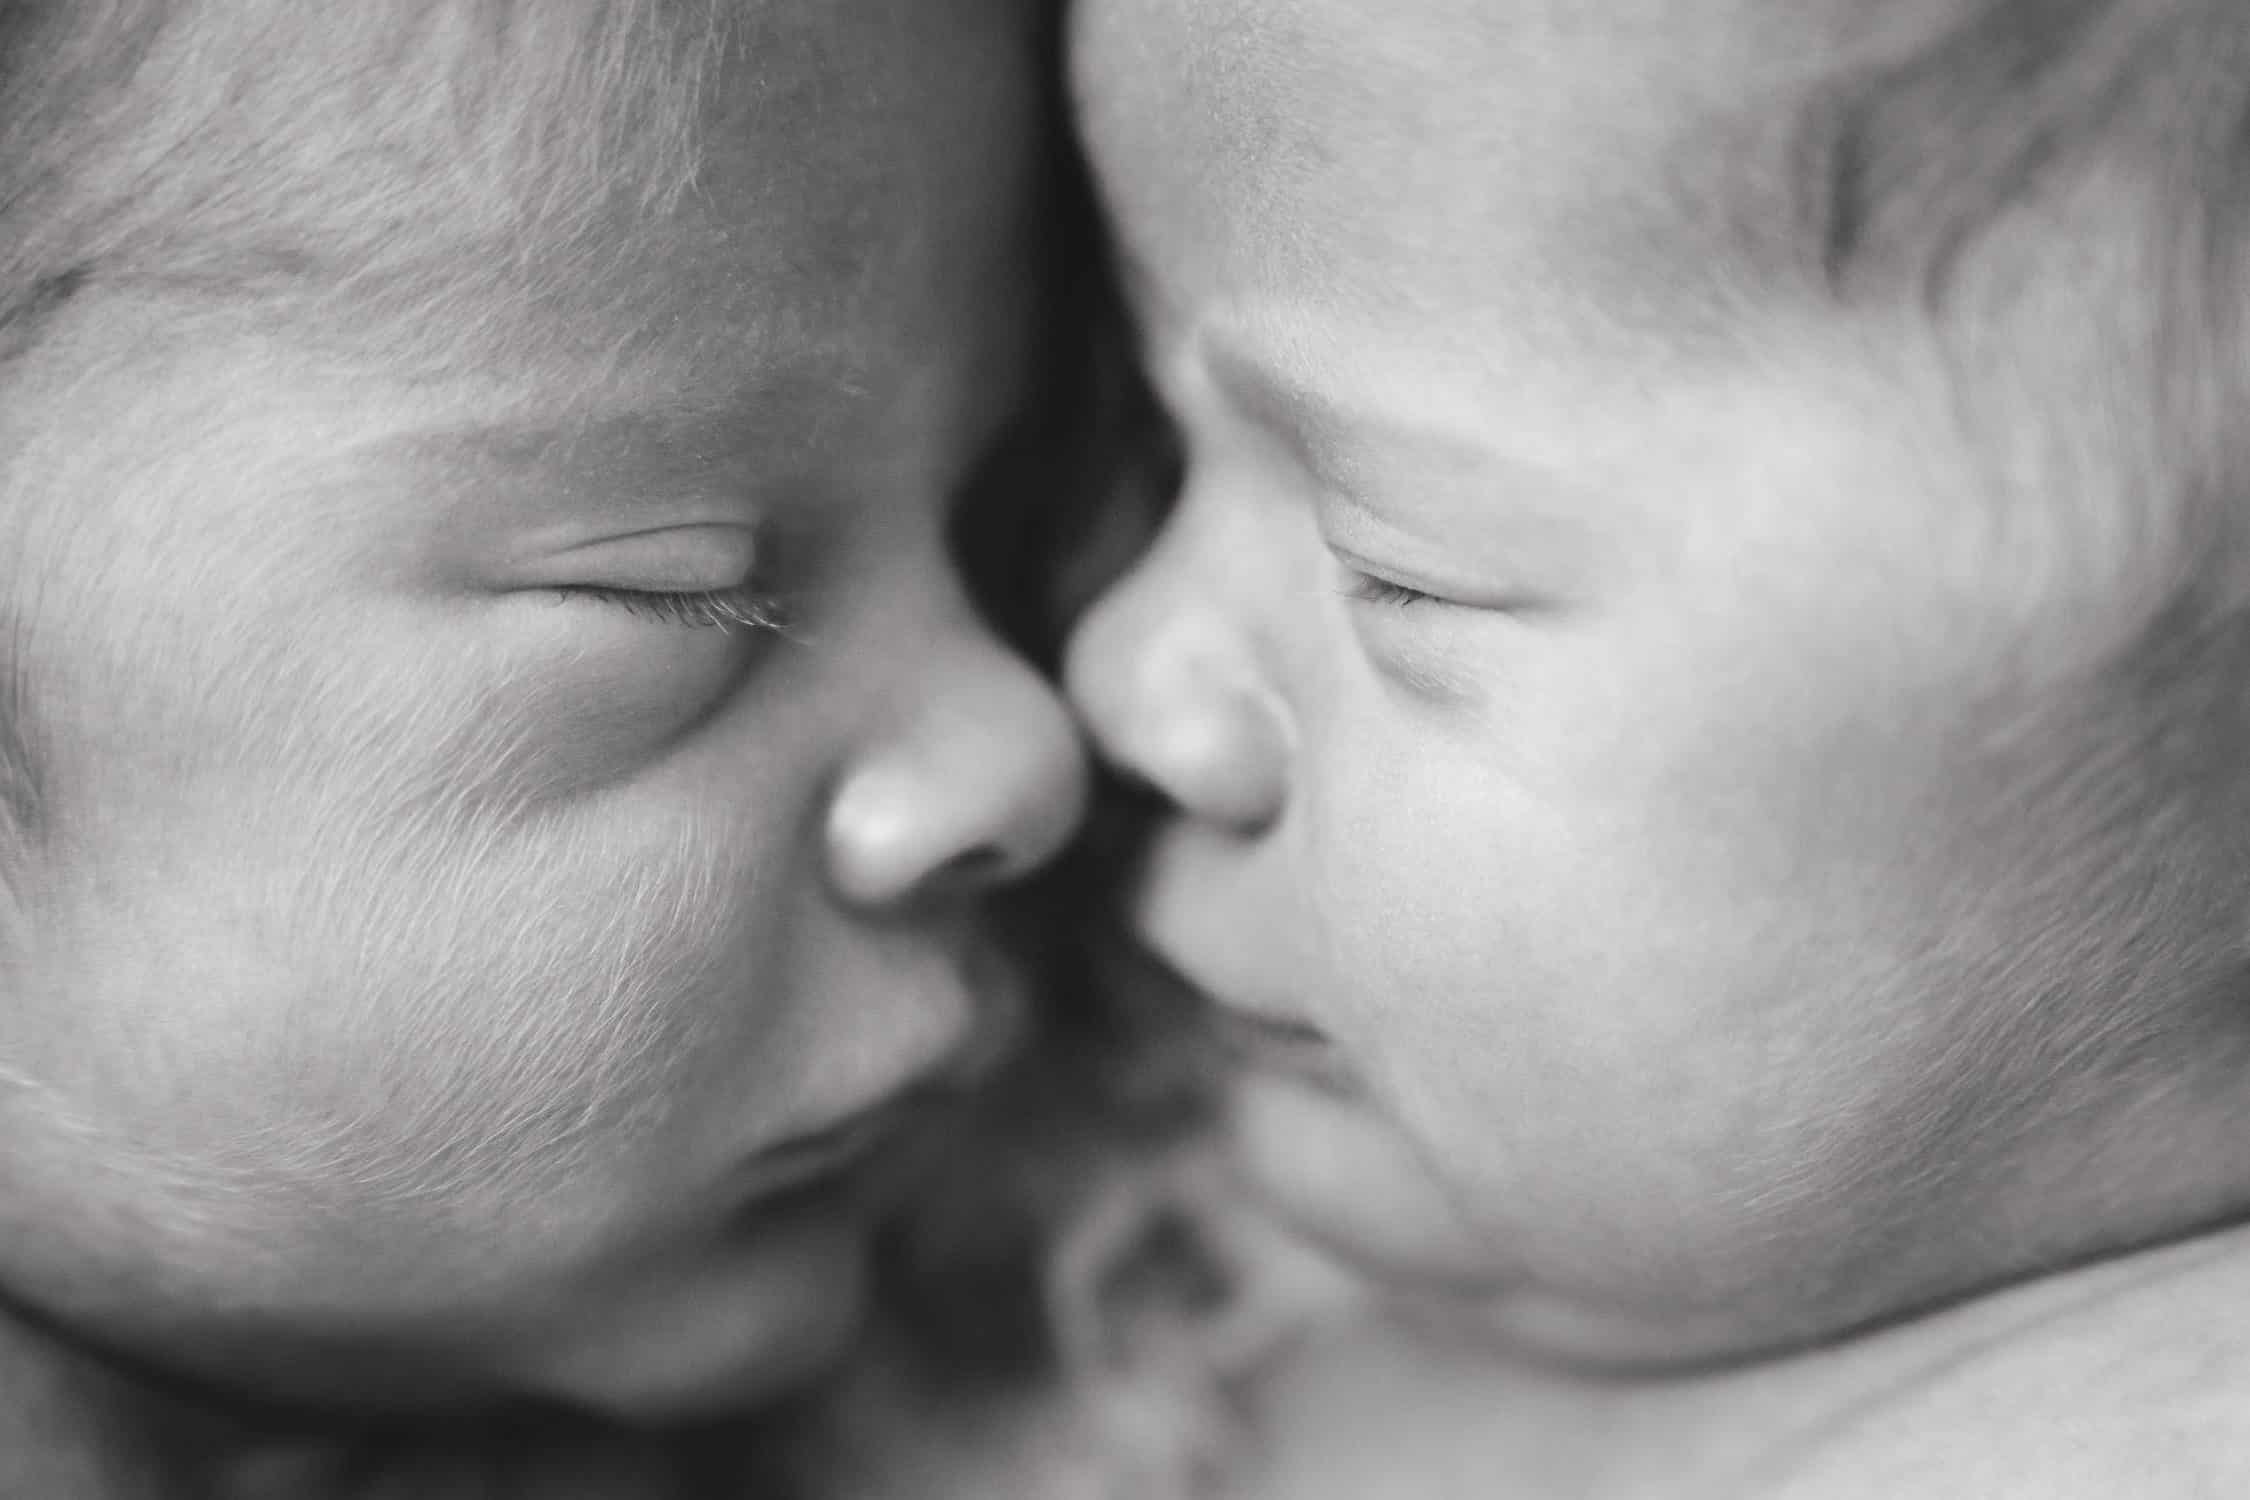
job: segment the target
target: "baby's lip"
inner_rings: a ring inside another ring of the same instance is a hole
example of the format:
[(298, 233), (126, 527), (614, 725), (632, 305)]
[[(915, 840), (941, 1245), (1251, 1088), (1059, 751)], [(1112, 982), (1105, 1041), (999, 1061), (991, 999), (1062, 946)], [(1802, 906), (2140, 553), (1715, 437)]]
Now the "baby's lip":
[(1159, 974), (1184, 998), (1179, 1007), (1191, 1026), (1201, 1029), (1220, 1053), (1235, 1062), (1254, 1069), (1287, 1075), (1323, 1092), (1345, 1098), (1363, 1097), (1363, 1086), (1332, 1037), (1319, 1026), (1296, 1015), (1282, 1015), (1218, 998), (1187, 975), (1141, 935), (1131, 945), (1134, 954)]
[(864, 1109), (775, 1143), (758, 1153), (755, 1167), (757, 1195), (762, 1200), (833, 1182), (875, 1155), (918, 1109), (918, 1093), (910, 1090), (896, 1093)]
[(942, 1055), (903, 1078), (869, 1102), (757, 1151), (754, 1169), (758, 1198), (763, 1199), (830, 1184), (867, 1166), (889, 1144), (931, 1110), (940, 1097), (974, 1082), (993, 1068), (1021, 1036), (1025, 1002), (1022, 979), (1014, 964), (995, 947), (981, 943), (974, 945), (962, 964), (973, 999), (973, 1020), (956, 1043)]
[(972, 1022), (957, 1045), (928, 1073), (927, 1084), (956, 1087), (977, 1084), (1013, 1052), (1024, 1035), (1030, 1004), (1026, 975), (1018, 957), (987, 937), (972, 943), (963, 964), (974, 1005)]
[(1322, 1029), (1301, 1020), (1277, 1018), (1214, 1004), (1207, 1024), (1225, 1051), (1253, 1068), (1289, 1075), (1323, 1092), (1345, 1098), (1360, 1098), (1365, 1090), (1356, 1072), (1349, 1067), (1333, 1039)]

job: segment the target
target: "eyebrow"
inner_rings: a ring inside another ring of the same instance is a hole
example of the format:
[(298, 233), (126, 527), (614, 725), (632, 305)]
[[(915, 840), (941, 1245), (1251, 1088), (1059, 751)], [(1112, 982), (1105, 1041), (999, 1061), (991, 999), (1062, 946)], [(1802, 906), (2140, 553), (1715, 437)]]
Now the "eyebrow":
[(804, 463), (776, 462), (756, 444), (712, 438), (636, 412), (551, 420), (544, 413), (521, 420), (470, 420), (409, 433), (372, 450), (377, 463), (401, 462), (458, 522), (479, 534), (541, 536), (560, 526), (559, 536), (576, 537), (597, 524), (607, 533), (689, 524), (721, 523), (763, 526), (787, 513), (798, 514), (839, 483)]
[[(1581, 554), (1580, 530), (1600, 504), (1601, 492), (1577, 472), (1448, 424), (1416, 421), (1414, 415), (1339, 398), (1279, 360), (1261, 360), (1251, 350), (1212, 343), (1204, 351), (1211, 378), (1246, 417), (1283, 442), (1334, 506), (1384, 530), (1425, 531), (1471, 518), (1485, 538), (1502, 538), (1511, 559), (1546, 558), (1552, 571)], [(1418, 481), (1403, 487), (1369, 483), (1369, 446), (1347, 435), (1374, 431), (1376, 447), (1435, 460), (1434, 466), (1407, 469)]]
[(1204, 363), (1213, 381), (1229, 401), (1261, 425), (1281, 436), (1295, 438), (1306, 425), (1341, 432), (1359, 424), (1368, 415), (1322, 391), (1318, 386), (1275, 361), (1256, 358), (1231, 345), (1213, 344), (1207, 348)]
[(557, 500), (566, 499), (557, 479), (618, 477), (607, 498), (614, 503), (626, 488), (657, 501), (806, 480), (839, 453), (864, 457), (866, 436), (888, 398), (864, 379), (855, 365), (839, 362), (765, 370), (733, 390), (711, 391), (690, 381), (603, 394), (522, 414), (504, 414), (418, 428), (383, 445), (415, 462), (478, 469), (502, 484), (533, 480)]
[(1434, 455), (1452, 464), (1505, 469), (1520, 467), (1527, 476), (1539, 471), (1539, 466), (1509, 457), (1478, 434), (1441, 423), (1417, 419), (1412, 413), (1340, 396), (1291, 366), (1287, 358), (1262, 358), (1237, 346), (1212, 342), (1204, 349), (1204, 364), (1214, 385), (1241, 414), (1288, 446), (1314, 475), (1349, 490), (1353, 464), (1346, 450), (1367, 445), (1346, 440), (1371, 433), (1379, 444)]
[(506, 492), (537, 496), (543, 509), (575, 506), (597, 500), (612, 506), (638, 497), (653, 506), (719, 490), (743, 491), (754, 478), (753, 443), (708, 444), (697, 440), (698, 429), (647, 417), (611, 416), (581, 421), (479, 423), (417, 434), (407, 445), (415, 458), (453, 468), (467, 467)]

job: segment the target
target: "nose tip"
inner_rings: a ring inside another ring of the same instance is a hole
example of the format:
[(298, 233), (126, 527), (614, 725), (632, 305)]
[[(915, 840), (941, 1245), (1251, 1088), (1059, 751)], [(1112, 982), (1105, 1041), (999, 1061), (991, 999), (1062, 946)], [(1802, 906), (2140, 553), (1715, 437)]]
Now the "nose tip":
[(1066, 672), (1069, 694), (1105, 757), (1170, 799), (1183, 813), (1244, 833), (1257, 833), (1279, 817), (1286, 803), (1289, 748), (1286, 720), (1244, 660), (1244, 649), (1218, 620), (1181, 612), (1153, 619), (1112, 598), (1085, 619), (1071, 644)]
[(1054, 690), (1025, 665), (988, 644), (966, 681), (958, 673), (933, 677), (916, 708), (847, 770), (829, 808), (827, 838), (834, 883), (846, 900), (875, 909), (998, 885), (1034, 870), (1060, 851), (1083, 816), (1087, 795), (1086, 759), (1073, 723)]

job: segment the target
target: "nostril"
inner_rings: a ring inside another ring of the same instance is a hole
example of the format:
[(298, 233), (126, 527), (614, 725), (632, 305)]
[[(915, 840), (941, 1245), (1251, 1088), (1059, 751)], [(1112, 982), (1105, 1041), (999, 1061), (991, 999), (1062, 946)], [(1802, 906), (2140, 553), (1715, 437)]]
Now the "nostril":
[(1240, 834), (1258, 833), (1278, 817), (1285, 795), (1288, 737), (1274, 708), (1260, 698), (1231, 684), (1204, 681), (1183, 708), (1161, 716), (1151, 715), (1137, 728), (1138, 742), (1125, 767), (1127, 774), (1152, 789), (1156, 797), (1189, 818), (1216, 824)]
[(1164, 787), (1130, 766), (1109, 767), (1103, 789), (1105, 803), (1135, 816), (1152, 818), (1176, 811), (1176, 803)]
[(1005, 852), (995, 844), (985, 843), (961, 852), (949, 859), (935, 873), (935, 883), (950, 886), (988, 883), (998, 879), (1006, 873), (1009, 861)]

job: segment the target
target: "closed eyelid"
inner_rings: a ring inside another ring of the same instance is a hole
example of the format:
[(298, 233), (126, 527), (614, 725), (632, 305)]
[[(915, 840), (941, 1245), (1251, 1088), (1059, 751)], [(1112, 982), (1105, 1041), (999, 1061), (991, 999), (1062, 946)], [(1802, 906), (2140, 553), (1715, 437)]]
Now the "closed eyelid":
[(762, 569), (767, 551), (756, 531), (748, 526), (708, 523), (649, 528), (587, 540), (550, 555), (553, 566), (597, 575), (600, 582), (621, 587), (688, 592), (729, 587), (746, 582)]
[(1437, 546), (1388, 521), (1373, 509), (1351, 500), (1325, 496), (1317, 507), (1323, 542), (1347, 572), (1421, 595), (1477, 607), (1505, 607), (1516, 595), (1482, 570), (1464, 566), (1455, 549)]
[(1344, 590), (1346, 597), (1363, 602), (1401, 608), (1424, 604), (1440, 604), (1448, 602), (1443, 596), (1402, 584), (1376, 573), (1348, 567)]

